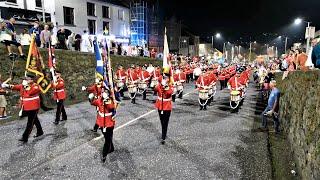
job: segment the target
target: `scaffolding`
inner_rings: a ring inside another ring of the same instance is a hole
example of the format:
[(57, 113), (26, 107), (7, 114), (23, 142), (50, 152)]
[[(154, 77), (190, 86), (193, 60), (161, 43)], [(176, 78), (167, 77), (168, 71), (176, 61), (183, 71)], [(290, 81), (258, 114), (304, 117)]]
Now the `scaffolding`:
[(147, 46), (148, 38), (148, 11), (147, 2), (146, 2), (142, 0), (134, 1), (130, 3), (131, 19), (131, 45), (146, 47)]

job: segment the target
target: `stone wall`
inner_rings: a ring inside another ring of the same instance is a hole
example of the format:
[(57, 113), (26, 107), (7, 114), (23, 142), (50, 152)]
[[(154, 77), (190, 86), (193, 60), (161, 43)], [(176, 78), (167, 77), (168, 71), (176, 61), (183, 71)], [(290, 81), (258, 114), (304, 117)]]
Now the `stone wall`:
[[(57, 61), (57, 68), (62, 72), (62, 76), (64, 79), (67, 86), (66, 89), (68, 97), (66, 101), (67, 105), (78, 103), (87, 100), (87, 94), (81, 91), (81, 86), (83, 85), (87, 86), (94, 83), (95, 75), (94, 77), (96, 62), (94, 55), (92, 54), (76, 52), (61, 50), (56, 50), (55, 54)], [(153, 63), (154, 65), (158, 65), (162, 64), (162, 61), (147, 58), (133, 57), (111, 56), (113, 68), (121, 64), (126, 68), (133, 64), (138, 64), (143, 65), (147, 63)], [(4, 46), (0, 44), (0, 73), (3, 81), (9, 77), (9, 72), (12, 66), (12, 62), (8, 56)], [(16, 106), (18, 102), (19, 93), (15, 92), (11, 92), (7, 97), (8, 104), (8, 115), (16, 115), (19, 110)], [(15, 63), (14, 72), (18, 75), (14, 77), (13, 83), (21, 83), (21, 80), (24, 75), (26, 61), (19, 59)], [(46, 94), (44, 96), (44, 103), (50, 107), (54, 107), (55, 103), (52, 99), (52, 92), (51, 90)], [(41, 48), (41, 54), (45, 63), (49, 62), (48, 61), (47, 56), (47, 50)], [(24, 53), (28, 51), (28, 49), (24, 49)], [(14, 116), (15, 119), (18, 116)], [(16, 49), (13, 50), (17, 51)]]
[(299, 170), (299, 175), (304, 179), (320, 179), (320, 71), (310, 71), (308, 72), (298, 72), (290, 73), (285, 80), (281, 80), (282, 75), (277, 77), (278, 86), (281, 91), (280, 109), (281, 117), (281, 124), (287, 134), (288, 138), (290, 142), (292, 151), (295, 156), (296, 163)]

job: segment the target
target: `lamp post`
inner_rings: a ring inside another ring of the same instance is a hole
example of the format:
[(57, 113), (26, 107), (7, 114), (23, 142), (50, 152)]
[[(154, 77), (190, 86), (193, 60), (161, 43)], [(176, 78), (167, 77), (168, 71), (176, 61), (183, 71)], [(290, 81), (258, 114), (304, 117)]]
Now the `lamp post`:
[(42, 8), (42, 12), (43, 20), (44, 24), (46, 22), (45, 17), (45, 11), (44, 4), (44, 0), (41, 0)]
[(305, 21), (301, 18), (296, 18), (294, 22), (295, 25), (299, 25), (303, 22), (307, 23), (307, 29), (308, 33), (306, 34), (308, 34), (307, 39), (307, 45), (306, 50), (307, 54), (309, 52), (310, 44), (310, 26), (311, 22), (307, 21)]

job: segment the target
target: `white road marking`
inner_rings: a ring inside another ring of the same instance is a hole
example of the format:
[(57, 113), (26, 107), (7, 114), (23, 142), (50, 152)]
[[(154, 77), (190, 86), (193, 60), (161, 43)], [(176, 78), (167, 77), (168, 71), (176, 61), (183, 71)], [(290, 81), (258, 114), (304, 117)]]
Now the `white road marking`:
[[(118, 129), (119, 130), (135, 122), (136, 121), (137, 121), (142, 118), (154, 112), (156, 112), (156, 109), (155, 109), (153, 110), (152, 110), (134, 119), (129, 121), (126, 123), (115, 128), (114, 131), (115, 133)], [(99, 140), (103, 138), (103, 135), (100, 135), (100, 136), (93, 139), (93, 141), (95, 141)], [(185, 95), (182, 96), (185, 97), (196, 91), (197, 90), (194, 90), (190, 92), (185, 94)], [(179, 100), (178, 98), (177, 101)]]

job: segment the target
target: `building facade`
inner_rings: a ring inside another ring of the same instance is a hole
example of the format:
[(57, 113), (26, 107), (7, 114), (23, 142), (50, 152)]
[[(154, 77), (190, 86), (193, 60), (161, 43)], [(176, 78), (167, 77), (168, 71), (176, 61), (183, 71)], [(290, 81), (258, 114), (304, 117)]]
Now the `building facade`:
[(1, 18), (8, 19), (13, 16), (17, 18), (18, 24), (31, 25), (35, 20), (42, 21), (42, 12), (45, 11), (46, 19), (47, 22), (51, 22), (59, 28), (62, 27), (78, 34), (82, 34), (85, 29), (92, 35), (100, 35), (105, 34), (109, 35), (110, 39), (120, 43), (129, 43), (130, 35), (130, 12), (129, 8), (121, 5), (119, 1), (113, 0), (46, 0), (8, 0), (4, 2), (0, 2)]

